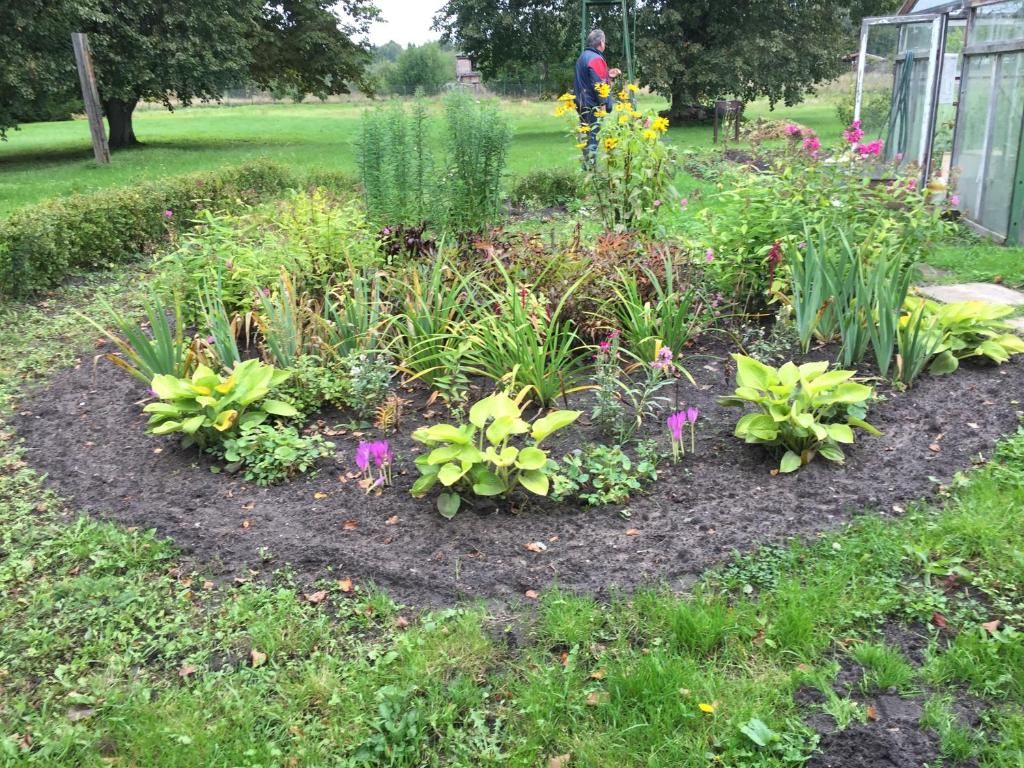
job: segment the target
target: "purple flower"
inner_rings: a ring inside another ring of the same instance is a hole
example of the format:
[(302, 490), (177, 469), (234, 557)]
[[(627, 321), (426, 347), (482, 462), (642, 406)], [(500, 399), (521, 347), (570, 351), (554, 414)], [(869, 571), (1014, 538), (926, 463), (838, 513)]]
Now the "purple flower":
[(798, 137), (801, 135), (801, 131), (800, 127), (794, 124), (790, 123), (784, 126), (784, 130), (787, 135), (791, 137)]
[(689, 199), (685, 197), (680, 200), (680, 207), (684, 209), (688, 207), (689, 203)]
[(690, 424), (694, 424), (697, 420), (699, 416), (699, 408), (692, 406), (685, 409), (686, 418), (686, 422)]
[(212, 335), (208, 335), (206, 342), (207, 344), (211, 345), (215, 343), (215, 337)]
[(815, 156), (821, 148), (821, 143), (819, 138), (815, 135), (811, 135), (804, 140), (803, 145), (804, 150)]
[(680, 411), (669, 416), (666, 421), (667, 426), (671, 434), (673, 442), (681, 442), (683, 429), (687, 421), (687, 416), (685, 411)]
[(959, 195), (955, 194), (950, 197), (950, 202), (951, 206), (956, 207), (960, 205), (961, 199)]
[(715, 253), (712, 248), (708, 248), (705, 253), (705, 259), (707, 263), (713, 262), (715, 257)]
[(652, 367), (668, 374), (673, 368), (673, 354), (670, 348), (662, 346), (659, 351), (656, 359), (651, 364)]
[(662, 203), (661, 199), (657, 199), (653, 201), (653, 207), (656, 209), (661, 207)]
[(159, 397), (158, 393), (153, 389), (149, 387), (148, 391), (149, 395), (153, 397)]
[(386, 464), (390, 464), (393, 456), (389, 443), (386, 440), (370, 443), (368, 447), (369, 453), (376, 467), (380, 467)]
[(269, 297), (270, 295), (270, 289), (268, 288), (262, 288), (261, 291), (261, 295), (264, 297)]
[(843, 132), (843, 137), (849, 144), (857, 144), (863, 136), (864, 132), (861, 127), (861, 121), (858, 120), (853, 122), (847, 130)]
[(174, 214), (172, 210), (168, 209), (163, 212), (163, 217), (168, 220), (172, 219)]
[(370, 466), (371, 452), (371, 444), (361, 440), (355, 452), (355, 462), (357, 467), (360, 471), (367, 472)]

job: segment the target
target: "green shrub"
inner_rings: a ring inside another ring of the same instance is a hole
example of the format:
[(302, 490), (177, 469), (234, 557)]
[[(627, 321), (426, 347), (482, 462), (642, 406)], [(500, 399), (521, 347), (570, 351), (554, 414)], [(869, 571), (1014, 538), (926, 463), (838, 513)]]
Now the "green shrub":
[(244, 477), (260, 486), (273, 485), (289, 479), (297, 474), (310, 472), (315, 466), (317, 459), (329, 456), (334, 452), (334, 445), (319, 435), (301, 436), (295, 427), (265, 424), (243, 426), (237, 436), (226, 439), (223, 444), (223, 458), (236, 468), (244, 467)]
[(237, 209), (242, 202), (253, 202), (280, 193), (294, 181), (287, 170), (269, 163), (259, 162), (231, 168), (56, 199), (17, 210), (0, 223), (0, 296), (22, 297), (60, 283), (70, 270), (93, 269), (128, 260), (150, 251), (174, 233), (193, 227), (197, 209)]
[(657, 465), (659, 458), (656, 445), (653, 441), (641, 441), (636, 447), (636, 459), (632, 458), (618, 446), (591, 445), (567, 455), (558, 464), (552, 463), (552, 498), (561, 501), (574, 497), (590, 506), (625, 503), (633, 496), (642, 492), (644, 485), (656, 481), (658, 476)]
[(526, 174), (516, 179), (511, 189), (510, 200), (513, 205), (532, 208), (556, 207), (567, 204), (578, 197), (581, 180), (579, 172), (572, 169), (543, 169)]
[(875, 396), (871, 387), (849, 381), (856, 372), (838, 370), (828, 371), (828, 361), (808, 363), (798, 366), (790, 362), (776, 369), (743, 355), (733, 354), (737, 369), (737, 388), (733, 395), (719, 398), (720, 405), (742, 407), (753, 403), (759, 411), (742, 415), (735, 428), (735, 435), (752, 444), (760, 444), (783, 451), (778, 472), (793, 472), (808, 463), (819, 453), (829, 460), (841, 463), (845, 457), (840, 445), (854, 443), (854, 426), (877, 436), (879, 431), (863, 420), (869, 401)]

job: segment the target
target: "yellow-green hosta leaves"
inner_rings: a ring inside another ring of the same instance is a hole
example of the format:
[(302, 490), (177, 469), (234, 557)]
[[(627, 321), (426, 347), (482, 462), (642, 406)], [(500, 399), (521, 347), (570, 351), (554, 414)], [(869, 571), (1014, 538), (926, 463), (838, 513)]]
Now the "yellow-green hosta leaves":
[(750, 444), (762, 444), (783, 449), (778, 472), (785, 473), (794, 471), (810, 461), (819, 453), (828, 460), (842, 462), (845, 458), (841, 445), (854, 443), (854, 427), (878, 436), (879, 431), (862, 419), (874, 394), (871, 387), (851, 381), (855, 371), (837, 370), (829, 371), (827, 361), (808, 363), (798, 366), (790, 361), (777, 369), (745, 356), (733, 354), (737, 369), (737, 388), (733, 394), (719, 399), (721, 405), (743, 407), (751, 403), (760, 410), (741, 416), (733, 433)]
[(288, 378), (289, 372), (274, 369), (254, 359), (238, 364), (230, 376), (224, 378), (203, 364), (198, 365), (190, 378), (180, 378), (165, 374), (154, 376), (150, 387), (161, 401), (145, 405), (144, 412), (149, 413), (148, 432), (158, 435), (182, 433), (186, 444), (197, 443), (204, 446), (210, 442), (222, 440), (243, 424), (260, 424), (271, 415), (287, 418), (297, 416), (298, 412), (288, 403), (266, 398), (270, 389)]
[[(573, 423), (581, 413), (577, 411), (553, 411), (531, 424), (523, 419), (521, 400), (500, 392), (481, 399), (470, 408), (468, 425), (441, 424), (417, 429), (412, 437), (432, 450), (414, 461), (421, 474), (410, 491), (414, 497), (423, 497), (438, 483), (449, 489), (438, 497), (438, 511), (447, 518), (452, 518), (462, 504), (458, 491), (482, 497), (507, 496), (519, 487), (538, 495), (547, 495), (550, 486), (546, 471), (549, 456), (538, 446), (543, 439)], [(528, 434), (532, 444), (512, 445), (512, 441), (522, 439)]]

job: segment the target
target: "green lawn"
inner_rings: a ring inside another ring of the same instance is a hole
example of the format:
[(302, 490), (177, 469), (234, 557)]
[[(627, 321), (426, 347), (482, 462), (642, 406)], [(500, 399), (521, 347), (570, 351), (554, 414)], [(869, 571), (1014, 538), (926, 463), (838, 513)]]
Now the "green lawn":
[[(297, 169), (356, 172), (353, 142), (368, 101), (343, 103), (197, 107), (170, 112), (152, 107), (136, 113), (136, 132), (145, 147), (115, 153), (110, 167), (99, 167), (93, 162), (86, 121), (27, 124), (0, 145), (0, 217), (17, 207), (51, 197), (233, 164), (264, 156)], [(508, 172), (515, 175), (541, 168), (572, 165), (578, 159), (563, 121), (553, 117), (553, 102), (511, 101), (502, 105), (514, 132)], [(841, 131), (833, 106), (823, 101), (811, 101), (796, 108), (776, 110), (776, 115), (798, 120), (833, 140)], [(713, 144), (710, 125), (671, 129), (670, 139), (683, 148), (707, 148)], [(747, 111), (752, 118), (769, 114), (767, 104), (757, 103)], [(643, 106), (664, 106), (659, 99), (646, 99)]]

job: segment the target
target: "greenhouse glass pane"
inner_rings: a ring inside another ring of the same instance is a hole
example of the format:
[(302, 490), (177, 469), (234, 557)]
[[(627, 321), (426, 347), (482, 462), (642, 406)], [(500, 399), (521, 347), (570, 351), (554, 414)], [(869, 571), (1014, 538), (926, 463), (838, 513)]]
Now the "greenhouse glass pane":
[(983, 154), (986, 143), (990, 90), (995, 56), (971, 56), (966, 59), (963, 72), (964, 86), (962, 99), (959, 108), (962, 124), (957, 143), (957, 155), (954, 159), (959, 175), (957, 189), (961, 200), (960, 209), (968, 219), (978, 221), (982, 193), (984, 189), (981, 176), (984, 171)]
[(985, 191), (978, 221), (986, 228), (1005, 236), (1008, 228), (1010, 207), (1020, 145), (1021, 124), (1024, 113), (1024, 52), (1001, 55), (1000, 77), (993, 98), (997, 99), (992, 129), (987, 177), (984, 181)]
[(930, 102), (927, 86), (932, 30), (932, 22), (920, 22), (904, 25), (899, 37), (899, 53), (894, 63), (890, 119), (886, 140), (886, 159), (893, 160), (898, 156), (902, 157), (901, 168), (918, 161), (922, 152), (921, 141), (922, 126), (926, 120), (926, 111)]
[(961, 5), (961, 3), (954, 3), (953, 0), (919, 0), (913, 7), (909, 13), (914, 14), (928, 12), (940, 7), (952, 5)]
[(995, 42), (1002, 42), (1016, 40), (1024, 40), (1024, 0), (1012, 0), (1011, 2), (999, 3), (979, 7), (975, 9), (975, 20), (969, 43), (971, 45)]

